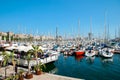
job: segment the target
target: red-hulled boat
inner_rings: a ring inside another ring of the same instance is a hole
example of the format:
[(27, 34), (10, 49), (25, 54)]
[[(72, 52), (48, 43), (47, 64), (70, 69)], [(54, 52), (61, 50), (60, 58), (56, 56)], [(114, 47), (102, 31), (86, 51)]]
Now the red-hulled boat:
[(85, 51), (83, 50), (78, 50), (80, 51), (75, 51), (75, 56), (80, 56), (85, 54)]

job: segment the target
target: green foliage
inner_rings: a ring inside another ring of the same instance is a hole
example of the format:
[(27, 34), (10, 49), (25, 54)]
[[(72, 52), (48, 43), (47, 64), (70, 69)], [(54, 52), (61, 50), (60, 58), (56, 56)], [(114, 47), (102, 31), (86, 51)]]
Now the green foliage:
[(19, 69), (18, 75), (20, 76), (18, 77), (23, 76), (23, 73), (26, 72), (22, 69)]
[(19, 76), (20, 75), (13, 75), (9, 77), (4, 80), (18, 80)]
[(31, 59), (31, 54), (32, 54), (30, 50), (27, 52), (26, 60), (27, 58), (28, 66), (28, 73), (30, 73), (30, 62), (32, 58)]
[(30, 61), (31, 59), (31, 53), (29, 53), (29, 50), (26, 57), (27, 61)]
[(14, 39), (13, 35), (12, 37), (11, 35), (11, 41), (15, 40)]
[(3, 60), (3, 66), (7, 66), (5, 65), (7, 64), (9, 59), (10, 59), (10, 55), (4, 51), (2, 52)]
[(37, 71), (38, 70), (43, 71), (44, 68), (46, 68), (45, 64), (39, 63), (39, 64), (34, 66), (34, 70)]
[(14, 59), (15, 60), (14, 56), (14, 52), (11, 52), (10, 55), (9, 55), (13, 62)]
[(19, 69), (19, 74), (21, 74), (25, 72), (23, 69)]
[(34, 54), (38, 54), (39, 52), (42, 53), (44, 52), (40, 49), (39, 50), (39, 46), (32, 45), (33, 49), (32, 50)]
[(1, 73), (0, 75), (0, 79), (2, 77)]
[(6, 39), (6, 36), (2, 36), (2, 40)]

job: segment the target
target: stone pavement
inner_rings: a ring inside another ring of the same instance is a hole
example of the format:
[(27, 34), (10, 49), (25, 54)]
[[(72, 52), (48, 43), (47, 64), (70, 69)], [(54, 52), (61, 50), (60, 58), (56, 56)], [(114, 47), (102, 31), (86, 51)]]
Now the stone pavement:
[(80, 79), (69, 77), (61, 76), (53, 74), (45, 73), (41, 74), (43, 75), (33, 75), (33, 78), (31, 79), (24, 79), (27, 80), (82, 80), (84, 79)]
[[(32, 79), (25, 79), (24, 77), (24, 80), (82, 80), (84, 79), (80, 79), (69, 77), (57, 75), (48, 73), (44, 73), (40, 75), (36, 75), (34, 74)], [(13, 66), (9, 65), (7, 68), (7, 76), (9, 76), (14, 73)], [(5, 74), (5, 67), (1, 67), (3, 68), (0, 68), (0, 77), (1, 75), (4, 76)], [(25, 71), (27, 70), (26, 68)]]

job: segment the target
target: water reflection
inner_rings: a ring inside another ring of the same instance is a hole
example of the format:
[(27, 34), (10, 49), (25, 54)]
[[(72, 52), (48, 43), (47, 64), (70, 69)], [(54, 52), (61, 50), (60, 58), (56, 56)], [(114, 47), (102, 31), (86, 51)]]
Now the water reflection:
[(112, 63), (113, 62), (113, 58), (101, 58), (102, 63)]
[(120, 73), (120, 63), (119, 65), (120, 61), (119, 62), (120, 58), (120, 53), (119, 55), (115, 54), (114, 55), (112, 58), (102, 58), (101, 56), (95, 57), (97, 56), (92, 57), (78, 56), (64, 56), (61, 54), (58, 60), (58, 61), (55, 62), (55, 66), (58, 68), (56, 69), (55, 67), (55, 70), (53, 69), (54, 72), (56, 70), (57, 70), (55, 74), (66, 76), (74, 77), (76, 78), (80, 78), (80, 79), (82, 78), (86, 80), (109, 80), (113, 79), (118, 80), (120, 79), (119, 75)]
[(81, 62), (83, 60), (84, 56), (75, 56), (75, 58), (76, 60)]
[(50, 71), (48, 72), (54, 74), (55, 74), (58, 70), (59, 69), (55, 68)]
[(56, 73), (57, 71), (57, 69), (53, 62), (51, 63), (49, 63), (45, 65), (46, 67), (46, 68), (42, 70), (45, 72), (52, 73)]
[(105, 67), (107, 67), (113, 64), (113, 58), (101, 58), (102, 65)]
[(67, 59), (69, 57), (66, 55), (64, 55), (64, 59)]
[(94, 62), (95, 56), (89, 56), (91, 57), (86, 57), (86, 60), (88, 64), (93, 64)]
[(117, 59), (119, 63), (120, 61), (120, 54), (116, 54), (117, 56), (116, 57), (116, 61)]

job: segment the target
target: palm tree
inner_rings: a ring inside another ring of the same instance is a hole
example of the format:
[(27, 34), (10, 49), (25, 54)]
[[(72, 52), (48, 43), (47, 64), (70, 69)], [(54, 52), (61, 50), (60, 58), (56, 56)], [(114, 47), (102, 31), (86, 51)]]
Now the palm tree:
[(14, 70), (17, 62), (15, 59), (14, 54), (16, 53), (12, 52), (10, 54), (11, 61), (13, 66), (13, 70)]
[(31, 53), (27, 53), (27, 57), (25, 58), (27, 58), (28, 66), (28, 72), (30, 75), (30, 65), (31, 57)]
[(26, 60), (27, 58), (28, 67), (28, 71), (26, 75), (27, 80), (28, 79), (33, 78), (33, 76), (30, 70), (31, 69), (30, 65), (31, 57), (31, 51), (30, 49), (27, 53)]
[(30, 50), (31, 53), (35, 55), (36, 63), (37, 64), (33, 67), (37, 69), (35, 69), (37, 75), (38, 72), (38, 75), (41, 74), (41, 69), (40, 71), (41, 65), (40, 63), (42, 63), (38, 61), (38, 53), (43, 53), (43, 52), (40, 48), (39, 50), (39, 46), (32, 45), (33, 49)]
[(5, 79), (6, 77), (6, 73), (7, 69), (6, 65), (8, 65), (8, 62), (10, 58), (10, 55), (4, 51), (2, 52), (3, 60), (3, 66), (5, 66)]
[(45, 64), (44, 64), (40, 62), (38, 62), (40, 63), (34, 66), (34, 70), (36, 71), (36, 75), (40, 75), (42, 71), (42, 70), (46, 68)]
[(37, 66), (38, 64), (38, 54), (39, 52), (42, 53), (44, 52), (40, 49), (39, 50), (39, 46), (32, 45), (33, 49), (29, 50), (35, 55)]

